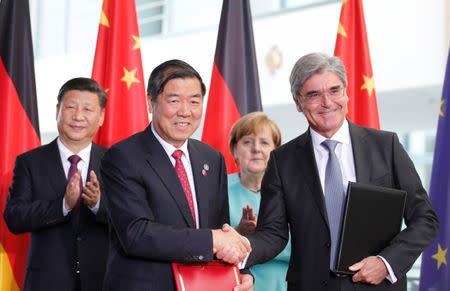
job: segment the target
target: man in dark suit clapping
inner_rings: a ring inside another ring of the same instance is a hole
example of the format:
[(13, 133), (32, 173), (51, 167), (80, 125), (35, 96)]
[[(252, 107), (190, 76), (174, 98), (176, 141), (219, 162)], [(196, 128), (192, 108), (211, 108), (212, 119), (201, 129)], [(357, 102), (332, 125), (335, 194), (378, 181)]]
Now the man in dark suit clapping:
[(12, 232), (17, 234), (31, 232), (31, 238), (24, 287), (26, 291), (92, 290), (96, 291), (101, 289), (105, 270), (108, 245), (107, 226), (107, 218), (102, 199), (102, 191), (98, 177), (101, 158), (106, 150), (91, 141), (103, 122), (106, 97), (104, 90), (93, 80), (86, 78), (74, 78), (65, 83), (58, 94), (57, 113), (56, 117), (59, 137), (50, 143), (18, 156), (16, 160), (13, 179), (4, 214), (5, 221)]

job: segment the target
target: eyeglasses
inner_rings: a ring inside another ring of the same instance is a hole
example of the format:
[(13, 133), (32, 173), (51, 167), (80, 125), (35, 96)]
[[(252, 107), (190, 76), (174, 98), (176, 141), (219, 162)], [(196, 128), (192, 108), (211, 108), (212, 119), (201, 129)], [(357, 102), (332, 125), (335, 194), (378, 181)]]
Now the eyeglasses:
[(326, 96), (331, 100), (336, 100), (344, 96), (344, 87), (340, 86), (335, 86), (337, 87), (333, 87), (326, 91), (311, 91), (307, 93), (304, 95), (300, 95), (298, 96), (303, 97), (306, 102), (313, 102), (311, 103), (318, 102), (322, 98)]

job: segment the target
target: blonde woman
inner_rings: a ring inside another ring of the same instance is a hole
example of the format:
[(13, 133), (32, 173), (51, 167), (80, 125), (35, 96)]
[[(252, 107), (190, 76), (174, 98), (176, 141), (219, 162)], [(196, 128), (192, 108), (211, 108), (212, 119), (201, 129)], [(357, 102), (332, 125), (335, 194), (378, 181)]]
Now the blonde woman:
[[(228, 175), (228, 182), (229, 201), (230, 215), (230, 223), (241, 235), (248, 235), (254, 231), (257, 223), (257, 214), (259, 210), (260, 202), (261, 198), (260, 191), (262, 179), (268, 162), (271, 151), (279, 146), (281, 142), (281, 135), (278, 127), (264, 112), (254, 112), (244, 116), (235, 123), (231, 131), (229, 146), (234, 158), (240, 169), (239, 173)], [(289, 261), (290, 253), (290, 241), (287, 246), (277, 257), (270, 261), (263, 264), (252, 266), (251, 271), (255, 278), (254, 291), (283, 291), (287, 290), (287, 285), (285, 279)]]

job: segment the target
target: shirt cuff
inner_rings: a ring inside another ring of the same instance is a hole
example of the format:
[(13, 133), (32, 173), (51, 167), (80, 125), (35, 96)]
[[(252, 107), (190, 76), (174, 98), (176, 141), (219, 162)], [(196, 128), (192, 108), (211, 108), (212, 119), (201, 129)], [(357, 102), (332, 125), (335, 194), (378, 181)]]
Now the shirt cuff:
[(63, 199), (62, 209), (63, 213), (63, 216), (67, 216), (68, 214), (72, 209), (66, 209), (65, 206), (65, 196)]
[(389, 282), (393, 284), (397, 282), (397, 280), (398, 280), (393, 271), (393, 270), (390, 265), (386, 260), (386, 259), (379, 255), (378, 256), (384, 263), (388, 271), (388, 276), (387, 274), (386, 278)]
[[(239, 262), (238, 265), (239, 270), (245, 269), (245, 267), (247, 263), (248, 258), (249, 258), (250, 253), (249, 251), (243, 261)], [(245, 236), (244, 238), (248, 243), (251, 246), (250, 242)]]
[(99, 209), (100, 203), (100, 199), (99, 199), (94, 207), (90, 208), (92, 207), (87, 207), (96, 215)]

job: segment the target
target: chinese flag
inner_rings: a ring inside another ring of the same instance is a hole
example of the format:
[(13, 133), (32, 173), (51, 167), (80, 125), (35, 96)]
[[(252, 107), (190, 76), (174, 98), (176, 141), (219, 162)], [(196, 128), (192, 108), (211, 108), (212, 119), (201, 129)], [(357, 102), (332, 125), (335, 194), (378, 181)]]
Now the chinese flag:
[(0, 5), (0, 209), (1, 213), (0, 224), (0, 290), (21, 290), (23, 285), (29, 240), (29, 234), (23, 235), (14, 235), (10, 233), (3, 219), (3, 215), (9, 188), (12, 178), (15, 159), (19, 155), (40, 145), (39, 128), (34, 70), (34, 64), (28, 0), (1, 0)]
[(347, 116), (350, 121), (360, 125), (379, 129), (380, 126), (378, 113), (376, 96), (368, 43), (363, 9), (362, 0), (343, 0), (339, 23), (334, 55), (341, 58), (345, 65), (348, 79), (347, 94), (349, 98), (348, 107), (349, 110)]
[(99, 130), (95, 138), (95, 142), (107, 147), (133, 134), (142, 130), (147, 126), (149, 121), (147, 108), (140, 48), (140, 40), (136, 14), (135, 0), (104, 0), (100, 20), (92, 77), (106, 90), (108, 98), (105, 114), (105, 120), (103, 125)]
[(224, 155), (228, 173), (236, 173), (238, 168), (233, 159), (228, 146), (229, 136), (232, 125), (243, 115), (250, 112), (262, 110), (259, 82), (254, 41), (250, 5), (248, 0), (237, 1), (233, 0), (224, 0), (222, 10), (217, 41), (210, 88), (202, 136), (202, 141), (206, 142)]

